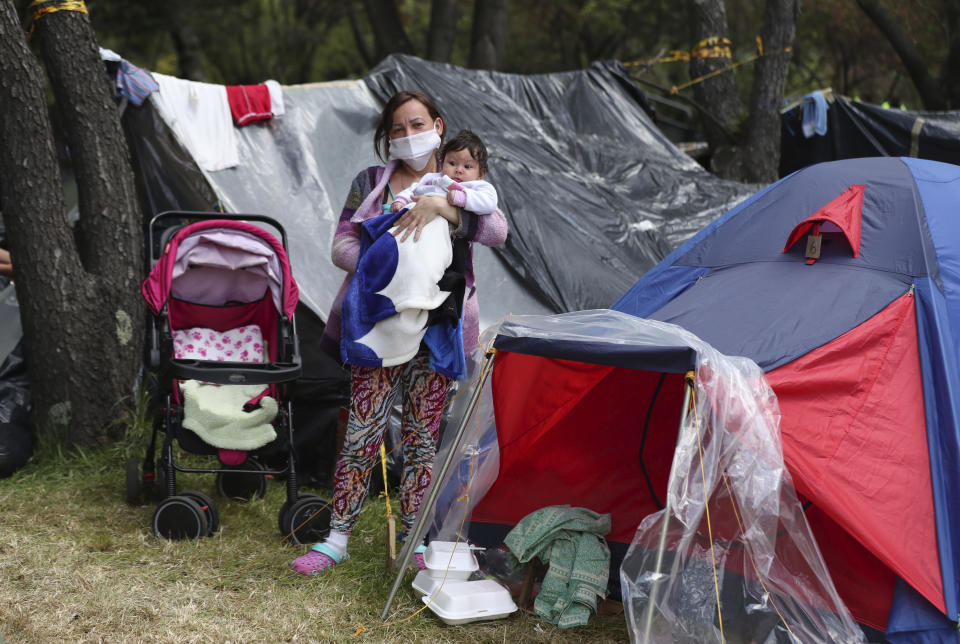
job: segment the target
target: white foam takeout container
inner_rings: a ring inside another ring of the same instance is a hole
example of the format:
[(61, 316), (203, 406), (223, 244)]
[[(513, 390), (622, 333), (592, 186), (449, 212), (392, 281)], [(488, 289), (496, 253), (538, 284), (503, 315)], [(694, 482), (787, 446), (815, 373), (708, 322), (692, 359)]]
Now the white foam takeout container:
[(443, 585), (457, 583), (464, 583), (464, 580), (447, 580), (446, 582), (441, 578), (432, 576), (428, 570), (419, 570), (412, 583), (413, 588), (420, 596), (430, 596)]
[(437, 584), (433, 595), (424, 595), (421, 600), (444, 622), (451, 625), (465, 624), (471, 622), (504, 618), (518, 609), (508, 590), (494, 580), (485, 579), (473, 581), (449, 581)]
[(479, 567), (478, 561), (473, 553), (474, 548), (467, 543), (444, 541), (431, 541), (424, 554), (424, 561), (430, 576), (438, 579), (455, 580), (467, 580)]

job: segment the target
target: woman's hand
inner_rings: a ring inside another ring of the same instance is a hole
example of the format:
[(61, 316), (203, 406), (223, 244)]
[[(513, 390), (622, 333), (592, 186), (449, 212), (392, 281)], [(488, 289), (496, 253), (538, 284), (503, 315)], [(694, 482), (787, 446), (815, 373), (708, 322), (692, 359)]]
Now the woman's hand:
[(459, 209), (449, 204), (444, 196), (413, 196), (414, 204), (402, 215), (397, 220), (392, 234), (396, 237), (400, 237), (399, 242), (404, 242), (412, 232), (414, 242), (419, 241), (420, 234), (424, 227), (439, 216), (450, 222), (455, 226), (459, 226), (460, 218)]

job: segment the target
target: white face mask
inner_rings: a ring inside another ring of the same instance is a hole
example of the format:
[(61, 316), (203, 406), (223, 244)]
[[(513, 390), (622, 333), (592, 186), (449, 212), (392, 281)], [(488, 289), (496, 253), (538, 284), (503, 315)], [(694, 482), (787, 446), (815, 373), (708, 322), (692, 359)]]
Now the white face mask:
[(441, 139), (435, 128), (406, 137), (390, 140), (390, 156), (405, 161), (416, 171), (422, 170), (440, 145)]

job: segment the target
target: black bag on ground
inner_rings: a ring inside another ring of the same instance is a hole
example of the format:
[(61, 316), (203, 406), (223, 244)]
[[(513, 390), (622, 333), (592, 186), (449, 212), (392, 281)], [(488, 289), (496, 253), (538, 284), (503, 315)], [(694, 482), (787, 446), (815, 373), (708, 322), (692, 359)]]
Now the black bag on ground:
[(28, 462), (33, 452), (35, 437), (30, 417), (31, 398), (26, 366), (22, 356), (21, 344), (19, 342), (0, 367), (0, 478), (8, 477)]

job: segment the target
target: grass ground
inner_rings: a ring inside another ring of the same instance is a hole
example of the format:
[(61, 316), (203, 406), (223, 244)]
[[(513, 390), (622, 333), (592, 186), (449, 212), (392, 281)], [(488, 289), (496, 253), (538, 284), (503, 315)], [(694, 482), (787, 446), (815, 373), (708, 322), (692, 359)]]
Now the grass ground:
[[(179, 489), (198, 489), (214, 497), (220, 510), (221, 528), (211, 537), (196, 541), (167, 541), (156, 538), (149, 529), (154, 506), (129, 507), (124, 501), (124, 460), (142, 456), (147, 442), (143, 430), (133, 430), (127, 439), (109, 447), (69, 454), (43, 446), (32, 463), (0, 485), (0, 642), (326, 642), (620, 642), (629, 640), (623, 616), (592, 617), (589, 626), (562, 631), (532, 614), (519, 611), (505, 619), (457, 626), (445, 625), (428, 610), (415, 614), (423, 606), (410, 587), (411, 572), (400, 588), (386, 623), (379, 618), (394, 579), (384, 566), (384, 499), (369, 499), (351, 541), (351, 560), (312, 579), (290, 572), (289, 562), (305, 551), (305, 547), (280, 542), (276, 515), (285, 498), (284, 484), (271, 481), (265, 498), (246, 503), (223, 500), (216, 495), (213, 475), (180, 475)], [(310, 490), (326, 496), (330, 490)]]

